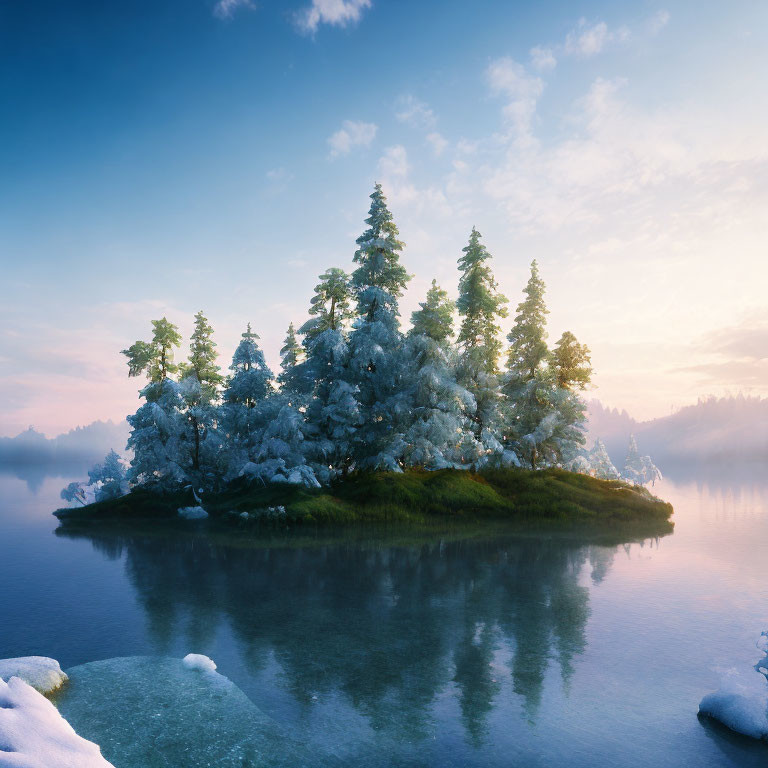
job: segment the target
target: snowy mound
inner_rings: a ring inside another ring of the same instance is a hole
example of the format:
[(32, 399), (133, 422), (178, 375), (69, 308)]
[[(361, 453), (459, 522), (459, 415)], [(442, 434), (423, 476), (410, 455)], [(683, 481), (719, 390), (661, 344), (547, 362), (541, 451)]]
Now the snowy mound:
[[(768, 663), (764, 656), (749, 673), (735, 670), (729, 670), (717, 692), (705, 696), (700, 703), (699, 711), (718, 720), (732, 730), (756, 739), (768, 739)], [(768, 653), (768, 632), (763, 632), (760, 645), (764, 653)]]
[(78, 732), (100, 744), (105, 756), (119, 768), (151, 768), (170, 765), (174, 768), (265, 766), (292, 768), (309, 763), (303, 749), (292, 743), (275, 722), (260, 711), (234, 683), (209, 667), (201, 674), (196, 663), (191, 670), (183, 660), (164, 657), (127, 657), (94, 662), (67, 669), (71, 682), (63, 691), (58, 708)]
[(47, 694), (56, 690), (68, 679), (66, 674), (61, 669), (58, 661), (50, 658), (37, 656), (28, 656), (0, 660), (0, 679), (7, 682), (11, 677), (17, 677), (24, 681), (41, 693)]
[(193, 507), (186, 507), (178, 509), (178, 515), (183, 518), (189, 520), (196, 520), (208, 518), (208, 513), (200, 506), (195, 506)]
[(20, 678), (13, 677), (6, 683), (0, 679), (0, 768), (110, 768), (111, 764), (104, 759), (97, 745), (80, 737), (60, 714), (51, 702)]
[(191, 653), (184, 657), (183, 662), (184, 666), (188, 669), (206, 672), (215, 672), (217, 667), (214, 661), (205, 655)]

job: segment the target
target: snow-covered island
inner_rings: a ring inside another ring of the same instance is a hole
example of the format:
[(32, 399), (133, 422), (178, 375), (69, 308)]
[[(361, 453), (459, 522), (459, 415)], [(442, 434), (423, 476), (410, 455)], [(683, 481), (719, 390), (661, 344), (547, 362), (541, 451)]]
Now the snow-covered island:
[[(458, 299), (454, 302), (434, 280), (407, 333), (400, 328), (399, 300), (411, 278), (399, 260), (403, 244), (381, 188), (377, 183), (363, 234), (358, 238), (352, 275), (333, 267), (321, 274), (308, 310), (309, 319), (297, 329), (291, 324), (281, 352), (281, 372), (273, 376), (249, 323), (225, 376), (221, 373), (212, 328), (202, 312), (197, 312), (187, 362), (174, 363), (174, 352), (182, 340), (177, 327), (164, 317), (153, 322), (152, 341), (139, 340), (124, 351), (130, 376), (148, 376), (140, 395), (145, 401), (129, 419), (129, 468), (114, 450), (90, 472), (90, 483), (71, 483), (61, 495), (75, 507), (55, 513), (62, 519), (80, 518), (176, 516), (186, 520), (228, 517), (244, 523), (252, 520), (333, 521), (410, 519), (433, 515), (503, 517), (634, 518), (668, 519), (672, 510), (641, 487), (661, 476), (649, 457), (640, 455), (633, 437), (622, 473), (613, 466), (601, 442), (586, 450), (584, 391), (592, 377), (590, 350), (566, 330), (551, 348), (547, 342), (545, 288), (535, 260), (504, 347), (500, 338), (509, 300), (501, 294), (491, 269), (491, 256), (474, 227), (459, 259)], [(456, 311), (461, 320), (456, 334), (453, 321)]]

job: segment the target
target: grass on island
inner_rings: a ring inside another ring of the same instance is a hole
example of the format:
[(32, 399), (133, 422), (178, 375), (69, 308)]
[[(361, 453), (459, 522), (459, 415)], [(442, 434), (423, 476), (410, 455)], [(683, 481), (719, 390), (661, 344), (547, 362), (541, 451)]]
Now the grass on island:
[[(286, 513), (279, 521), (297, 524), (347, 524), (361, 522), (415, 522), (497, 519), (524, 521), (598, 522), (667, 521), (672, 513), (671, 505), (656, 498), (645, 488), (632, 486), (620, 481), (606, 481), (557, 469), (538, 471), (515, 469), (489, 469), (477, 473), (458, 470), (355, 473), (327, 488), (313, 489), (283, 484), (236, 483), (221, 493), (204, 496), (203, 506), (212, 518), (229, 519), (244, 525), (254, 521), (270, 523), (267, 509), (282, 506)], [(63, 521), (173, 519), (180, 507), (194, 506), (190, 491), (160, 494), (137, 488), (126, 496), (81, 507), (58, 510), (55, 514)]]

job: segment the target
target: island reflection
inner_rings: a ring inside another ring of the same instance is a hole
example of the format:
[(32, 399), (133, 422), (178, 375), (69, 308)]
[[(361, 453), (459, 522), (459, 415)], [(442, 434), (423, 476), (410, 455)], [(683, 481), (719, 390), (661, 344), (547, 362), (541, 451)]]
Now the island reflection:
[(211, 647), (222, 622), (227, 624), (237, 641), (243, 665), (255, 676), (274, 660), (279, 666), (281, 683), (301, 707), (311, 708), (316, 701), (341, 696), (377, 733), (388, 732), (398, 741), (418, 741), (431, 735), (433, 709), (447, 698), (456, 701), (467, 741), (477, 748), (483, 744), (490, 715), (500, 695), (504, 676), (508, 677), (522, 717), (535, 722), (548, 670), (556, 666), (566, 693), (576, 658), (586, 650), (586, 627), (589, 616), (589, 583), (599, 583), (606, 575), (621, 544), (669, 534), (672, 526), (661, 522), (653, 530), (615, 529), (599, 538), (553, 532), (546, 535), (485, 535), (481, 532), (406, 536), (355, 532), (263, 538), (229, 533), (191, 533), (177, 529), (144, 531), (59, 529), (56, 535), (89, 540), (95, 549), (112, 559), (124, 558), (126, 571), (146, 616), (155, 653), (169, 655), (180, 637), (188, 647), (203, 651)]

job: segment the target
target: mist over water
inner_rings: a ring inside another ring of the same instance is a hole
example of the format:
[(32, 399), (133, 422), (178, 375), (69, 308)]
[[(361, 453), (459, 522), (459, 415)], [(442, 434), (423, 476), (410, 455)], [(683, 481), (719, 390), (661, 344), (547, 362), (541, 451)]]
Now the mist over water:
[(752, 665), (756, 657), (755, 640), (768, 625), (768, 593), (763, 572), (768, 542), (768, 485), (763, 477), (731, 478), (709, 472), (658, 483), (654, 491), (675, 505), (675, 533), (642, 538), (620, 529), (598, 539), (570, 533), (502, 532), (497, 527), (426, 534), (418, 531), (288, 532), (261, 539), (177, 529), (54, 531), (58, 491), (70, 478), (0, 476), (0, 529), (4, 619), (0, 632), (0, 657), (34, 654), (55, 656), (65, 668), (98, 659), (139, 654), (182, 656), (189, 652), (207, 653), (264, 713), (306, 746), (316, 765), (506, 766), (511, 765), (632, 766), (645, 765), (758, 766), (768, 761), (768, 747), (733, 735), (695, 715), (701, 696), (717, 687), (723, 669)]

